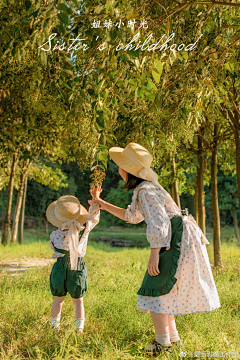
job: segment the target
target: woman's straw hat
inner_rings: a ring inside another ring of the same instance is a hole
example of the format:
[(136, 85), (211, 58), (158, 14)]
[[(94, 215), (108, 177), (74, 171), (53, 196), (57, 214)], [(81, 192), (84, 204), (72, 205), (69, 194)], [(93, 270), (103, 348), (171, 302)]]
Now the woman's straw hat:
[(74, 220), (82, 225), (86, 223), (89, 214), (87, 210), (82, 206), (77, 198), (73, 196), (69, 195), (64, 195), (49, 205), (46, 211), (46, 216), (49, 222), (55, 226), (61, 228), (63, 223), (65, 223), (70, 220)]
[[(153, 159), (151, 154), (147, 149), (140, 145), (135, 143), (129, 143), (125, 148), (113, 147), (109, 149), (109, 154), (112, 160), (122, 169), (131, 174), (143, 179), (151, 181), (146, 171), (149, 170)], [(154, 171), (151, 169), (152, 173)]]

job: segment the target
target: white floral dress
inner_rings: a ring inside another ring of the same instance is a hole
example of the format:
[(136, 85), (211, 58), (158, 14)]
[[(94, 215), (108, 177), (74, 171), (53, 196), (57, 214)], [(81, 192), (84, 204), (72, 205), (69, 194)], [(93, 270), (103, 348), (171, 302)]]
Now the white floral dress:
[[(138, 296), (137, 309), (146, 313), (153, 312), (170, 315), (188, 314), (198, 312), (207, 312), (219, 308), (220, 304), (219, 298), (213, 277), (207, 252), (206, 247), (209, 243), (199, 227), (191, 216), (183, 216), (183, 231), (182, 240), (180, 246), (180, 256), (178, 262), (178, 267), (175, 276), (177, 281), (170, 292), (168, 294), (157, 297)], [(163, 192), (156, 186), (150, 182), (144, 181), (134, 190), (132, 202), (127, 208), (125, 218), (127, 222), (135, 224), (145, 220), (147, 227), (147, 238), (150, 244), (151, 248), (164, 247), (169, 250), (171, 239), (171, 223), (170, 219), (176, 215), (181, 215), (181, 211), (166, 190), (162, 188)]]

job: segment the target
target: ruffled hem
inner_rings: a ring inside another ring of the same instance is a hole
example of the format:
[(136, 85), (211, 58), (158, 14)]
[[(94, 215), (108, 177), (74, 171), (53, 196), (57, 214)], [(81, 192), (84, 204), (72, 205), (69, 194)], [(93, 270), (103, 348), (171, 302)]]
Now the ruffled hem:
[(152, 312), (161, 314), (170, 315), (185, 315), (195, 313), (201, 313), (213, 311), (218, 309), (221, 308), (221, 305), (218, 305), (214, 307), (210, 307), (206, 310), (188, 310), (184, 312), (182, 311), (178, 312), (172, 311), (166, 311), (168, 312), (161, 310), (157, 311), (149, 310), (138, 307), (137, 306), (137, 310), (144, 313), (149, 314)]
[(172, 265), (168, 281), (165, 285), (160, 287), (156, 289), (152, 288), (147, 288), (141, 287), (137, 293), (137, 294), (142, 296), (157, 297), (168, 294), (170, 292), (177, 281), (178, 280), (174, 277), (176, 273), (178, 266), (178, 262), (180, 255), (180, 245), (182, 237), (182, 231), (178, 231), (175, 236), (176, 236), (176, 240), (175, 243), (172, 248), (173, 252), (172, 263)]

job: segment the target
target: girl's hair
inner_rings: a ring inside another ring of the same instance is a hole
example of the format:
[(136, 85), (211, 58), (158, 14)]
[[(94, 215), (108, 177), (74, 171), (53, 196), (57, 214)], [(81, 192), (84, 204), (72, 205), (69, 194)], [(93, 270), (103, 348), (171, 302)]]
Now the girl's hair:
[(126, 184), (122, 187), (120, 188), (123, 189), (127, 189), (127, 191), (134, 189), (141, 183), (146, 180), (139, 178), (129, 173), (127, 174), (128, 178)]

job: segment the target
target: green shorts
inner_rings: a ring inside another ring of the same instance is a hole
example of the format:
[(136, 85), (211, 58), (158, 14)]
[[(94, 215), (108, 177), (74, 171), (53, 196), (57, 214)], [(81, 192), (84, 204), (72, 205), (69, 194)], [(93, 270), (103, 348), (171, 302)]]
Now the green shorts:
[(86, 293), (88, 289), (87, 269), (83, 257), (79, 257), (78, 260), (77, 270), (70, 270), (70, 262), (69, 251), (62, 250), (60, 249), (56, 249), (57, 252), (65, 253), (65, 257), (59, 257), (53, 267), (50, 276), (50, 286), (51, 292), (53, 296), (61, 297), (69, 293), (71, 297), (76, 299), (83, 297)]

